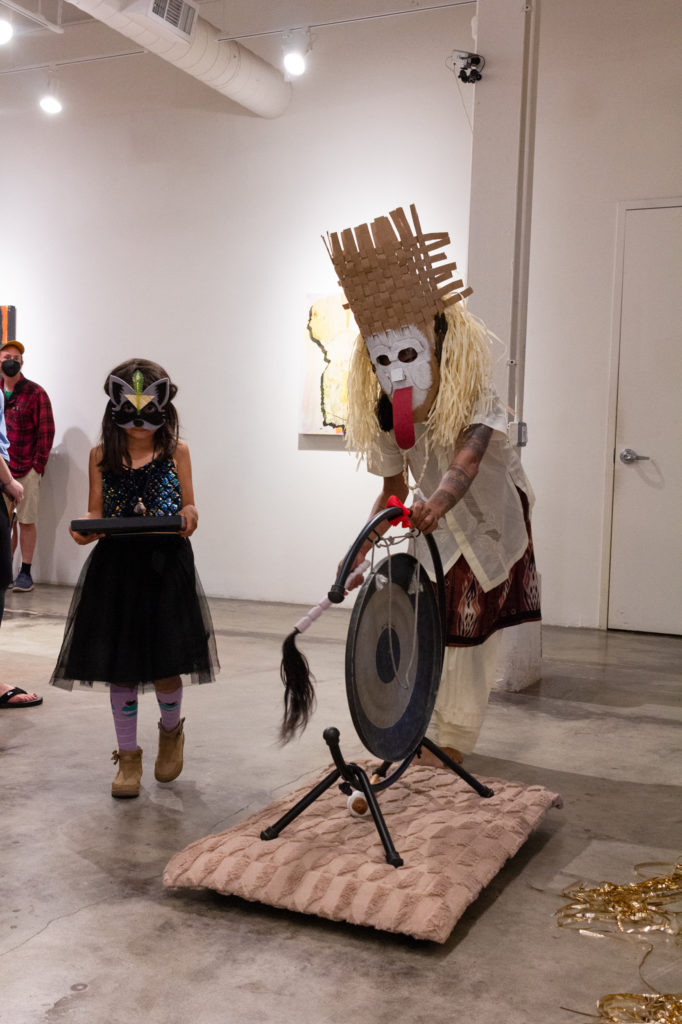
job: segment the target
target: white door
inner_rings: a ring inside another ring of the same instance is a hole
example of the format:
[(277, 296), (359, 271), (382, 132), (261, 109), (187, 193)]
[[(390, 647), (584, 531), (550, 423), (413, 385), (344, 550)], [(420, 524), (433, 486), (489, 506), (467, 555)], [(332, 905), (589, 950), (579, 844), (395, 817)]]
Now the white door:
[(682, 206), (626, 210), (616, 433), (608, 624), (609, 628), (676, 634), (682, 633)]

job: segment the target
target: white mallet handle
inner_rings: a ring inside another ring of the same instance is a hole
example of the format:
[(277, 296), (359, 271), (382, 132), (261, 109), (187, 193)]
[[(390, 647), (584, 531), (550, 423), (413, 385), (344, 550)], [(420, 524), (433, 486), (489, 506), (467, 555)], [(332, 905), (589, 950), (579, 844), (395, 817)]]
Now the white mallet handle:
[[(295, 624), (294, 630), (302, 634), (330, 605), (329, 597), (325, 597), (321, 602), (309, 610), (307, 614)], [(358, 575), (362, 575), (370, 565), (369, 560), (365, 560), (349, 573), (344, 585), (347, 585), (352, 578)]]

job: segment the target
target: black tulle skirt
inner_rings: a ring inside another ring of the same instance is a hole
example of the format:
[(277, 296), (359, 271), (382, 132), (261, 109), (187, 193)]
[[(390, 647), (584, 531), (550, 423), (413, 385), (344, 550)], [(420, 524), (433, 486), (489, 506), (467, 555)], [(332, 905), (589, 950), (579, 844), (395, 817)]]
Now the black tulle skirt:
[(211, 618), (206, 599), (195, 571), (193, 552), (189, 540), (171, 535), (157, 534), (100, 538), (83, 568), (69, 610), (62, 647), (51, 681), (52, 685), (71, 690), (75, 680), (86, 687), (98, 682), (149, 687), (153, 681), (177, 675), (190, 676), (193, 683), (212, 682), (219, 667)]

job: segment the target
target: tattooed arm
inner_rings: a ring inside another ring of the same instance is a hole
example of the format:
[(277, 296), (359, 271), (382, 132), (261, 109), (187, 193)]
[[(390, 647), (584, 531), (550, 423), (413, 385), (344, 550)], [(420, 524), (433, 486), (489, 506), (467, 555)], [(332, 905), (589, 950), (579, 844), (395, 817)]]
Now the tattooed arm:
[(426, 534), (431, 533), (436, 529), (439, 519), (444, 515), (464, 496), (477, 474), (480, 463), (486, 451), (493, 428), (480, 424), (474, 424), (461, 432), (455, 445), (455, 451), (451, 464), (441, 480), (438, 488), (426, 502), (418, 501), (413, 504), (411, 517), (413, 525)]

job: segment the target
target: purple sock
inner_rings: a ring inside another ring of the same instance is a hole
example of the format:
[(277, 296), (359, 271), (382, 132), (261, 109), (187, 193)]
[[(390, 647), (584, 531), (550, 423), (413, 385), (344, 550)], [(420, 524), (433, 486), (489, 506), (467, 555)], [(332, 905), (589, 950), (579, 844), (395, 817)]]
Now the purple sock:
[(161, 722), (162, 728), (166, 731), (172, 731), (179, 723), (180, 719), (183, 689), (182, 684), (174, 691), (161, 693), (157, 690), (156, 694), (161, 714)]
[(137, 750), (138, 687), (127, 687), (110, 684), (110, 698), (119, 750)]

